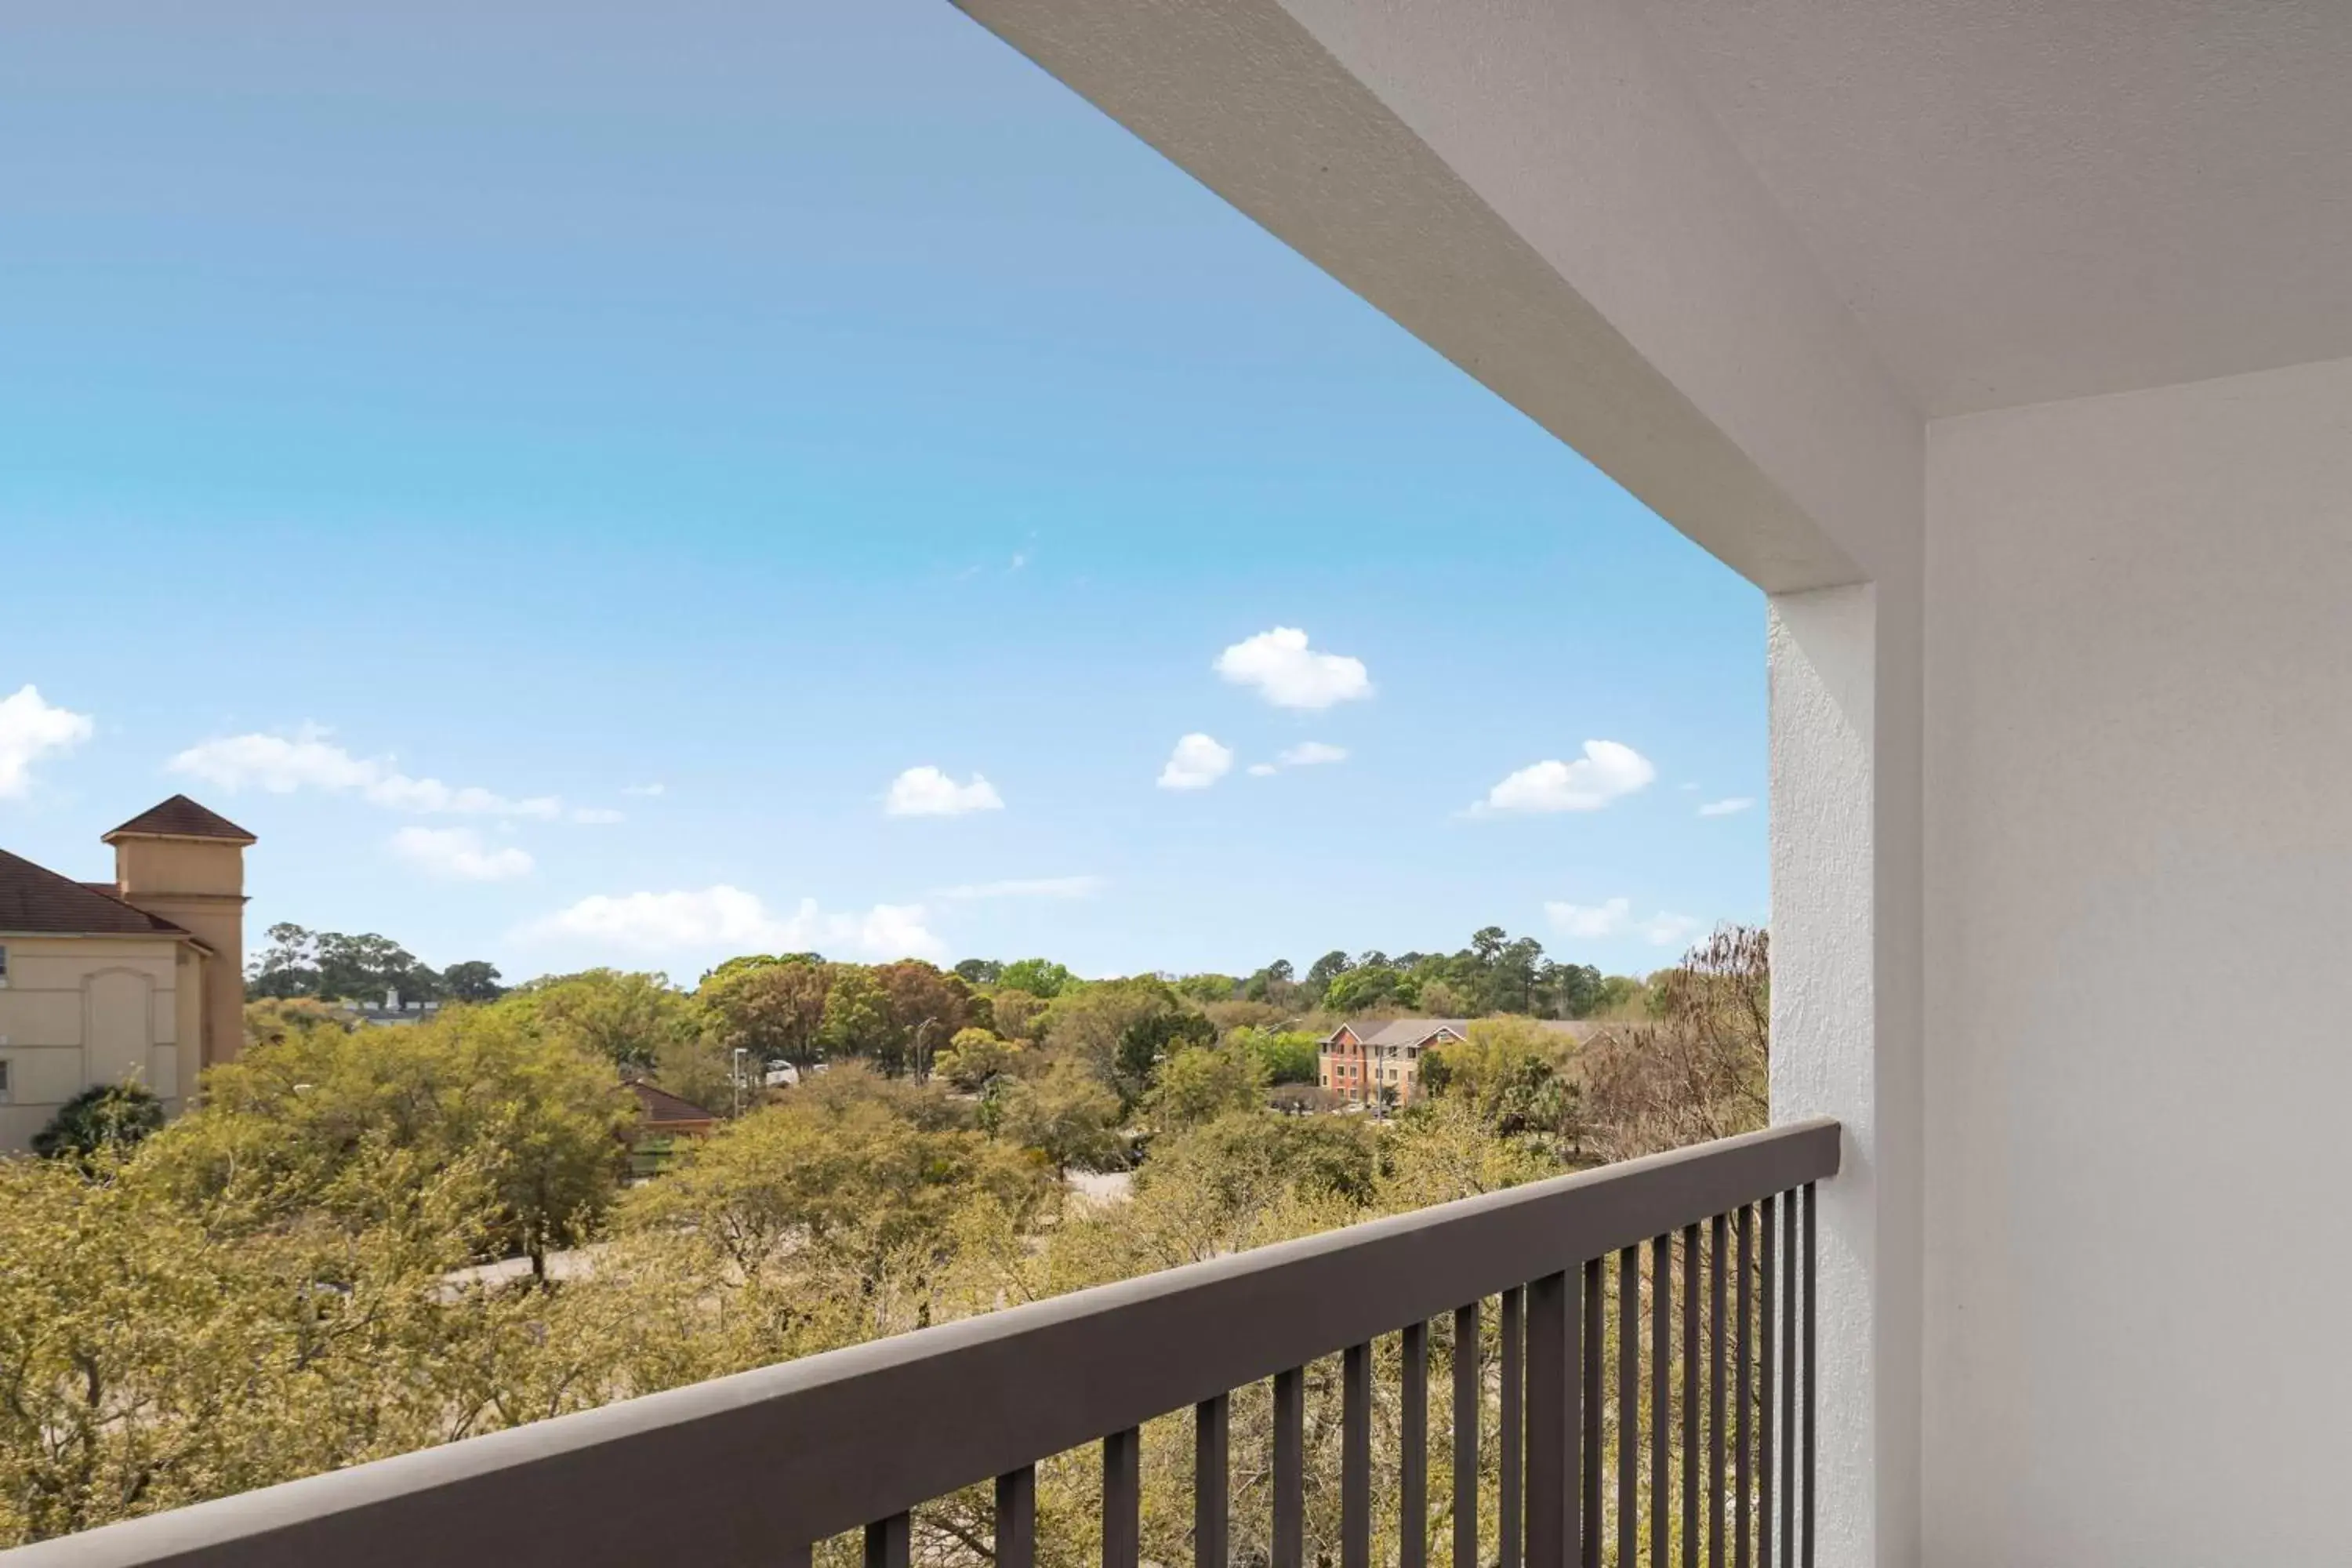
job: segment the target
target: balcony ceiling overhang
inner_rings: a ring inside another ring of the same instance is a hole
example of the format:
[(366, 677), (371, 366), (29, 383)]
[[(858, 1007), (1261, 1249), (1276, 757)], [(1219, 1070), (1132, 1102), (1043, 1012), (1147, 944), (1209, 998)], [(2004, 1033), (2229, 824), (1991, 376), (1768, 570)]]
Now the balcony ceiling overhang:
[(1648, 0), (1644, 13), (1895, 375), (1930, 416), (2164, 384), (2352, 354), (2352, 4), (2329, 0)]
[(1927, 421), (1944, 415), (2207, 378), (2352, 353), (2352, 6), (2336, 0), (956, 0), (978, 19), (1608, 472), (1669, 521), (1769, 592), (1918, 577)]

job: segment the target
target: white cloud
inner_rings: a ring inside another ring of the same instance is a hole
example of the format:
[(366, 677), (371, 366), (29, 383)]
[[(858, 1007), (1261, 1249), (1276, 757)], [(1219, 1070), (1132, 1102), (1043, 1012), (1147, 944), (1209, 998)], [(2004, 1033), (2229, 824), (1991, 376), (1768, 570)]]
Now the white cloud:
[(1214, 671), (1230, 682), (1255, 688), (1270, 702), (1281, 707), (1319, 710), (1339, 702), (1370, 697), (1373, 689), (1365, 665), (1358, 658), (1311, 650), (1305, 630), (1278, 626), (1226, 647), (1213, 663)]
[(46, 702), (34, 686), (27, 684), (0, 701), (0, 799), (21, 798), (29, 791), (31, 767), (37, 761), (69, 750), (90, 738), (95, 729), (92, 718)]
[(1661, 911), (1641, 924), (1640, 930), (1644, 938), (1654, 944), (1663, 947), (1684, 947), (1706, 930), (1706, 922), (1694, 917)]
[(587, 825), (609, 825), (626, 821), (626, 814), (615, 808), (582, 806), (573, 808), (570, 815), (573, 822)]
[(1662, 911), (1638, 922), (1633, 916), (1631, 900), (1620, 897), (1592, 906), (1549, 900), (1544, 906), (1548, 919), (1558, 934), (1573, 940), (1604, 941), (1632, 934), (1660, 947), (1682, 947), (1706, 929), (1706, 922), (1693, 917)]
[(624, 786), (620, 792), (624, 796), (657, 797), (666, 794), (667, 786), (661, 781), (645, 784)]
[(167, 770), (205, 781), (233, 793), (251, 786), (273, 794), (289, 794), (307, 788), (357, 795), (381, 807), (422, 815), (486, 816), (553, 820), (562, 816), (562, 804), (557, 796), (509, 797), (475, 786), (451, 786), (435, 778), (415, 778), (394, 770), (387, 761), (356, 757), (313, 729), (290, 736), (255, 733), (215, 739), (184, 751), (169, 760)]
[(978, 811), (1003, 809), (1004, 804), (994, 788), (983, 776), (975, 773), (968, 784), (960, 784), (936, 766), (924, 765), (908, 768), (893, 780), (884, 800), (887, 816), (959, 816)]
[(1231, 770), (1234, 760), (1234, 752), (1205, 733), (1192, 732), (1180, 738), (1157, 781), (1159, 787), (1174, 790), (1191, 790), (1209, 787)]
[(1564, 936), (1582, 940), (1601, 940), (1622, 934), (1632, 922), (1630, 900), (1616, 897), (1598, 905), (1579, 905), (1553, 900), (1545, 904), (1546, 913), (1555, 930)]
[(531, 855), (514, 846), (488, 848), (474, 830), (467, 827), (437, 828), (412, 826), (400, 829), (391, 840), (390, 847), (398, 858), (433, 876), (447, 879), (473, 881), (499, 881), (528, 876), (535, 866)]
[(1585, 742), (1581, 757), (1572, 763), (1549, 759), (1518, 770), (1493, 786), (1485, 800), (1472, 807), (1473, 813), (1549, 813), (1600, 810), (1616, 799), (1646, 787), (1656, 777), (1654, 764), (1632, 748), (1616, 742), (1601, 740)]
[(1734, 815), (1747, 811), (1756, 804), (1751, 797), (1728, 797), (1704, 804), (1697, 808), (1696, 815), (1703, 817), (1716, 817)]
[(940, 956), (945, 946), (925, 927), (923, 906), (877, 904), (863, 914), (823, 912), (814, 900), (804, 900), (787, 915), (772, 911), (758, 895), (720, 883), (702, 889), (590, 896), (523, 929), (523, 938), (540, 942), (650, 953), (705, 953), (815, 949), (879, 959)]
[(1279, 753), (1275, 761), (1252, 763), (1246, 770), (1253, 776), (1270, 776), (1286, 769), (1337, 763), (1347, 759), (1349, 753), (1344, 748), (1320, 742), (1309, 741), (1286, 749)]
[(984, 883), (964, 884), (938, 889), (930, 896), (947, 902), (1019, 898), (1080, 899), (1094, 896), (1107, 885), (1105, 879), (1099, 876), (1085, 875), (1055, 878), (1006, 879)]

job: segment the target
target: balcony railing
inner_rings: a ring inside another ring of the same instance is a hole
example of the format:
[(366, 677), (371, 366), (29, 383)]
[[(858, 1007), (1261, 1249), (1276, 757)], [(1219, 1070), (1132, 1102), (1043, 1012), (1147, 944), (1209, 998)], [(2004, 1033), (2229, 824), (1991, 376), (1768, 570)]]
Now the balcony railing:
[[(995, 1568), (1034, 1568), (1037, 1463), (1083, 1445), (1100, 1444), (1103, 1568), (1139, 1568), (1141, 1428), (1155, 1416), (1194, 1412), (1192, 1558), (1197, 1568), (1228, 1568), (1232, 1500), (1228, 1443), (1232, 1393), (1271, 1378), (1270, 1568), (1303, 1568), (1307, 1484), (1306, 1368), (1339, 1357), (1338, 1568), (1372, 1568), (1375, 1487), (1393, 1507), (1396, 1568), (1427, 1568), (1432, 1338), (1451, 1353), (1452, 1567), (1800, 1568), (1814, 1557), (1814, 1184), (1839, 1168), (1838, 1125), (1813, 1121), (1452, 1203), (94, 1531), (4, 1554), (9, 1568), (149, 1564), (248, 1568), (694, 1563), (807, 1568), (814, 1544), (862, 1529), (866, 1568), (908, 1568), (913, 1510), (993, 1479)], [(1394, 1334), (1400, 1382), (1396, 1464), (1372, 1473), (1374, 1342)], [(1492, 1518), (1479, 1517), (1481, 1413), (1497, 1399)], [(1487, 1321), (1500, 1331), (1492, 1365), (1475, 1351)]]

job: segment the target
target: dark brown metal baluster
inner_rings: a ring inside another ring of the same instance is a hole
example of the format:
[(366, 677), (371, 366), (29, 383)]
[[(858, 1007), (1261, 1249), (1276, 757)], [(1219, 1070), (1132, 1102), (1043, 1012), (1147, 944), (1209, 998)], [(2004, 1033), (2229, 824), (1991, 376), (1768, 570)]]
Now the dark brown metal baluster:
[(1682, 1321), (1681, 1430), (1682, 1440), (1681, 1558), (1684, 1568), (1698, 1568), (1701, 1529), (1699, 1505), (1700, 1467), (1700, 1378), (1702, 1253), (1700, 1226), (1695, 1223), (1685, 1228), (1682, 1240)]
[(1454, 1454), (1454, 1568), (1478, 1568), (1478, 1464), (1479, 1424), (1482, 1406), (1480, 1335), (1481, 1304), (1474, 1301), (1454, 1311), (1453, 1428)]
[(1710, 1222), (1709, 1310), (1712, 1325), (1708, 1389), (1708, 1568), (1727, 1568), (1725, 1501), (1727, 1406), (1727, 1376), (1730, 1331), (1727, 1310), (1727, 1279), (1729, 1264), (1727, 1216), (1718, 1214)]
[(1798, 1284), (1800, 1267), (1798, 1194), (1792, 1191), (1782, 1199), (1781, 1297), (1781, 1462), (1780, 1493), (1780, 1563), (1783, 1568), (1796, 1568), (1797, 1472), (1800, 1440), (1796, 1415), (1801, 1368), (1798, 1360), (1799, 1332)]
[(1000, 1475), (995, 1481), (995, 1568), (1033, 1568), (1034, 1558), (1035, 1525), (1034, 1466), (1030, 1466)]
[(1597, 1528), (1586, 1516), (1587, 1478), (1598, 1464), (1598, 1456), (1583, 1448), (1591, 1415), (1586, 1396), (1588, 1345), (1586, 1334), (1588, 1313), (1585, 1294), (1591, 1288), (1591, 1263), (1584, 1268), (1568, 1271), (1565, 1278), (1568, 1331), (1564, 1348), (1563, 1384), (1567, 1403), (1562, 1460), (1562, 1485), (1566, 1491), (1562, 1547), (1563, 1560), (1582, 1563), (1585, 1542)]
[(1638, 1482), (1641, 1451), (1640, 1375), (1641, 1323), (1640, 1247), (1626, 1247), (1618, 1254), (1618, 1457), (1616, 1490), (1618, 1568), (1633, 1568), (1639, 1550)]
[(1274, 1467), (1272, 1551), (1272, 1568), (1304, 1568), (1304, 1380), (1303, 1368), (1276, 1373), (1272, 1389)]
[(1750, 1401), (1751, 1381), (1752, 1270), (1755, 1210), (1743, 1205), (1737, 1215), (1738, 1250), (1736, 1268), (1735, 1350), (1737, 1367), (1732, 1400), (1738, 1427), (1735, 1452), (1735, 1568), (1752, 1568), (1751, 1511), (1751, 1457), (1756, 1433), (1756, 1411)]
[(1500, 1313), (1497, 1559), (1499, 1568), (1520, 1568), (1523, 1522), (1522, 1489), (1525, 1288), (1515, 1288), (1502, 1293)]
[(1581, 1394), (1582, 1433), (1580, 1475), (1581, 1568), (1601, 1568), (1602, 1555), (1603, 1413), (1603, 1380), (1605, 1277), (1604, 1259), (1592, 1258), (1584, 1267)]
[(1341, 1528), (1341, 1568), (1370, 1568), (1370, 1451), (1371, 1347), (1366, 1342), (1347, 1347), (1342, 1358)]
[(1526, 1328), (1526, 1568), (1567, 1568), (1573, 1531), (1569, 1456), (1572, 1441), (1570, 1385), (1578, 1373), (1569, 1359), (1570, 1322), (1574, 1316), (1571, 1278), (1564, 1273), (1539, 1278), (1528, 1288)]
[(1229, 1457), (1230, 1396), (1221, 1394), (1196, 1405), (1194, 1557), (1195, 1568), (1227, 1568), (1229, 1532)]
[(1399, 1568), (1427, 1568), (1427, 1468), (1428, 1443), (1427, 1323), (1417, 1322), (1408, 1325), (1402, 1333), (1400, 1502)]
[(1672, 1486), (1670, 1476), (1672, 1338), (1672, 1236), (1668, 1234), (1654, 1237), (1651, 1247), (1650, 1380), (1650, 1562), (1654, 1568), (1668, 1568)]
[(1776, 1207), (1771, 1196), (1760, 1203), (1761, 1267), (1759, 1299), (1759, 1378), (1758, 1468), (1758, 1560), (1762, 1568), (1773, 1568), (1775, 1394), (1776, 1348), (1775, 1325), (1776, 1269), (1775, 1263)]
[(1804, 1417), (1802, 1568), (1813, 1568), (1816, 1539), (1817, 1400), (1816, 1351), (1819, 1311), (1815, 1292), (1817, 1275), (1817, 1188), (1812, 1183), (1803, 1188), (1803, 1311)]
[(866, 1568), (908, 1568), (910, 1552), (910, 1519), (903, 1512), (866, 1526), (864, 1560)]
[(1102, 1439), (1103, 1487), (1102, 1544), (1102, 1568), (1139, 1568), (1139, 1428), (1129, 1428)]

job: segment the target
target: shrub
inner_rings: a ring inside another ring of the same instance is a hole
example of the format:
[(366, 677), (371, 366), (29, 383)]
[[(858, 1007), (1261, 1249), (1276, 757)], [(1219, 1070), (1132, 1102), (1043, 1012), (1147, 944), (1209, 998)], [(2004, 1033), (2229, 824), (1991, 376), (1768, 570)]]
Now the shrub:
[(71, 1159), (86, 1163), (104, 1151), (127, 1152), (164, 1124), (163, 1105), (150, 1090), (127, 1083), (90, 1087), (66, 1102), (47, 1126), (32, 1139), (33, 1152), (47, 1158)]

